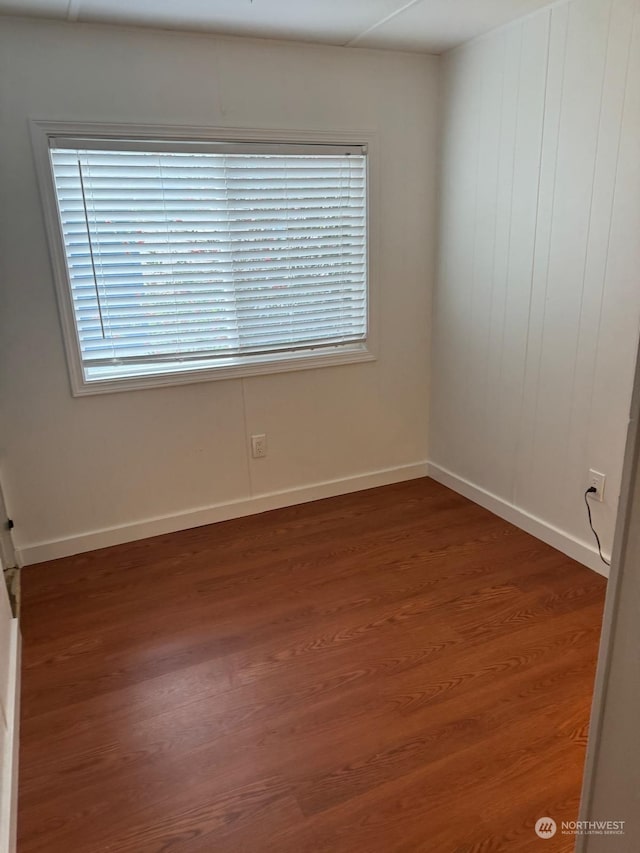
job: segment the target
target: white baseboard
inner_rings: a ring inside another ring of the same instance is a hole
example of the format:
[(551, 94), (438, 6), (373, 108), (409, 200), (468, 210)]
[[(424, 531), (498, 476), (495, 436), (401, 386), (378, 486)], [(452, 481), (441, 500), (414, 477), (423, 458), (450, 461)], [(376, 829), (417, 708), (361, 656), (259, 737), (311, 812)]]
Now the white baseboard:
[(11, 629), (9, 659), (9, 674), (7, 720), (10, 747), (0, 770), (2, 777), (0, 809), (0, 853), (15, 853), (17, 842), (17, 812), (20, 705), (20, 670), (21, 642), (18, 619), (14, 618), (11, 622)]
[(608, 576), (607, 567), (602, 563), (594, 546), (579, 539), (434, 463), (422, 462), (319, 483), (305, 487), (264, 494), (180, 513), (50, 541), (31, 544), (17, 548), (18, 565), (23, 566), (150, 537), (334, 496), (418, 478), (428, 476), (468, 498), (604, 576)]
[(603, 576), (608, 577), (608, 568), (600, 559), (596, 548), (589, 543), (583, 541), (495, 495), (434, 463), (428, 462), (428, 469), (430, 477), (536, 537)]
[(417, 463), (319, 483), (305, 487), (258, 495), (244, 499), (214, 505), (168, 516), (159, 517), (121, 526), (89, 532), (75, 536), (17, 547), (16, 552), (19, 566), (23, 566), (150, 537), (302, 503), (427, 476), (428, 467), (426, 462)]

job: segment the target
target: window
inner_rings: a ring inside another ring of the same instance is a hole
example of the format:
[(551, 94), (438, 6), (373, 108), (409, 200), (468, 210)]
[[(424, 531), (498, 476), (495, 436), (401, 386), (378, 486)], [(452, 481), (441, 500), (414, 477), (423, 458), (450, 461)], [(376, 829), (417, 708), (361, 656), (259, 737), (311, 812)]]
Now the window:
[(69, 358), (75, 365), (74, 391), (81, 393), (282, 370), (372, 358), (368, 348), (367, 216), (367, 157), (364, 145), (349, 145), (192, 139), (188, 141), (48, 134), (50, 179), (55, 198), (58, 251), (64, 262), (60, 266)]

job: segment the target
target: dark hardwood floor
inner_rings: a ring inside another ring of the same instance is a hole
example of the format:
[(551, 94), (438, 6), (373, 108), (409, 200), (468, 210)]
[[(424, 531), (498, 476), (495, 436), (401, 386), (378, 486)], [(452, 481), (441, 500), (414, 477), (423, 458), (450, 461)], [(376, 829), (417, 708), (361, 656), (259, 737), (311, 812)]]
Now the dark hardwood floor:
[(107, 549), (23, 570), (23, 673), (19, 853), (160, 853), (394, 853), (476, 853), (573, 850), (572, 838), (537, 839), (532, 826), (541, 815), (567, 821), (576, 818), (605, 586), (604, 579), (433, 481), (424, 479), (308, 504)]

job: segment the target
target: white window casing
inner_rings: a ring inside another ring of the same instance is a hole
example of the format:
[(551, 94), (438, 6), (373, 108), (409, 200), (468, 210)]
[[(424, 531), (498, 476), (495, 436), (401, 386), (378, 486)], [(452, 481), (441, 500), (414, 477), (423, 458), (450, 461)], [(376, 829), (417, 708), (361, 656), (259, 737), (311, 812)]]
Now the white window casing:
[(32, 122), (33, 139), (73, 393), (79, 395), (373, 360), (370, 200), (371, 135), (267, 132)]

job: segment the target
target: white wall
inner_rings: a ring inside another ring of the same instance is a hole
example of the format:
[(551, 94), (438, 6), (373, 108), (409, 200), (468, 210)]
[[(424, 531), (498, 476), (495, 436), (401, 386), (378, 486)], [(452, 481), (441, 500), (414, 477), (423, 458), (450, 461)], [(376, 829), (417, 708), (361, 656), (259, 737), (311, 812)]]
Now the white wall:
[[(15, 522), (15, 540), (24, 560), (31, 561), (271, 505), (244, 503), (253, 497), (391, 468), (393, 473), (328, 488), (325, 492), (421, 473), (427, 453), (430, 303), (432, 277), (437, 84), (437, 59), (428, 56), (211, 37), (110, 27), (0, 18), (0, 197), (0, 282), (0, 364), (3, 406), (0, 463), (8, 509)], [(74, 399), (70, 392), (28, 131), (28, 117), (241, 127), (373, 131), (377, 136), (377, 199), (381, 213), (374, 237), (378, 241), (379, 359), (374, 363)], [(268, 433), (269, 458), (253, 461), (248, 454), (248, 435)], [(98, 536), (85, 535), (134, 523), (132, 529)], [(188, 513), (219, 504), (232, 506), (217, 512)], [(313, 490), (291, 493), (290, 502), (319, 493)], [(174, 517), (147, 526), (135, 523), (164, 516)]]
[(640, 313), (640, 8), (639, 0), (577, 0), (555, 6), (448, 54), (444, 61), (444, 124), (439, 277), (435, 296), (430, 448), (435, 474), (595, 566), (582, 497), (589, 467), (607, 474), (605, 504), (594, 506), (594, 518), (607, 552), (611, 547), (628, 417)]

